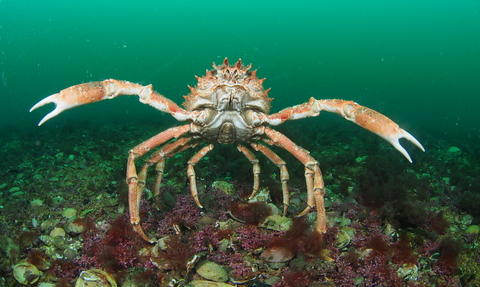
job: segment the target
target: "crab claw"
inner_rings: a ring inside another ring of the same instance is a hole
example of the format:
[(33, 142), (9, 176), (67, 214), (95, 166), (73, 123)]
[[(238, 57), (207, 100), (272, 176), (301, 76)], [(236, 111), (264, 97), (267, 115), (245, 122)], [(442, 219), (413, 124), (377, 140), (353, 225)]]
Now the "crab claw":
[(94, 82), (81, 84), (70, 87), (63, 90), (58, 93), (48, 96), (39, 102), (30, 109), (30, 112), (49, 103), (53, 103), (57, 106), (53, 111), (48, 114), (40, 121), (39, 126), (48, 120), (56, 116), (64, 111), (78, 106), (87, 104), (110, 98), (115, 97), (117, 93), (116, 94), (109, 92), (111, 84), (115, 84), (114, 80), (107, 80), (103, 82)]
[(45, 98), (33, 106), (30, 110), (30, 112), (49, 103), (55, 103), (56, 107), (53, 111), (49, 113), (39, 122), (38, 126), (42, 125), (43, 123), (52, 118), (56, 116), (62, 112), (66, 110), (74, 107), (80, 105), (78, 104), (70, 104), (66, 102), (61, 100), (62, 96), (61, 93), (57, 93), (49, 96)]
[(404, 138), (410, 141), (423, 151), (425, 150), (421, 143), (409, 133), (401, 128), (393, 121), (384, 115), (366, 107), (357, 104), (352, 102), (343, 106), (343, 110), (342, 111), (345, 118), (376, 134), (384, 139), (391, 144), (412, 163), (412, 160), (408, 153), (400, 144), (399, 139)]
[(30, 112), (49, 103), (53, 103), (57, 106), (53, 111), (48, 114), (40, 121), (39, 126), (48, 120), (56, 116), (64, 111), (75, 107), (113, 98), (123, 95), (137, 95), (142, 103), (150, 105), (159, 110), (171, 114), (178, 120), (183, 121), (189, 118), (190, 114), (185, 111), (172, 101), (157, 93), (152, 90), (152, 85), (142, 86), (142, 85), (126, 81), (121, 81), (113, 79), (110, 79), (99, 82), (92, 82), (75, 85), (65, 89), (55, 94), (46, 97), (31, 108)]
[(392, 134), (387, 135), (379, 133), (375, 133), (384, 139), (392, 145), (396, 149), (405, 156), (410, 163), (412, 163), (412, 160), (408, 153), (400, 144), (399, 140), (400, 138), (404, 138), (408, 140), (414, 144), (420, 149), (425, 152), (424, 148), (418, 140), (409, 133), (406, 131), (402, 129), (397, 126), (396, 128), (397, 132)]

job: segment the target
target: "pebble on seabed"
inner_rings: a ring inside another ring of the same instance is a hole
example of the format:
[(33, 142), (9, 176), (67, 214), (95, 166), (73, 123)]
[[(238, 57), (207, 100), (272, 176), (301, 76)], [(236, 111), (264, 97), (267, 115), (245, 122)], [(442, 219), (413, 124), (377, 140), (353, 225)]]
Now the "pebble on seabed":
[(64, 217), (68, 219), (77, 215), (77, 210), (73, 208), (67, 208), (63, 210), (62, 215)]

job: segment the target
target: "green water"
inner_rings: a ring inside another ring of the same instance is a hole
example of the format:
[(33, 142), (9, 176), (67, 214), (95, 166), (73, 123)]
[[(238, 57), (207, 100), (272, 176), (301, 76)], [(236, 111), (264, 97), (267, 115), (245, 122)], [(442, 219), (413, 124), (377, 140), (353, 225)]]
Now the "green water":
[[(431, 132), (460, 135), (478, 139), (480, 134), (477, 108), (480, 104), (480, 1), (206, 1), (24, 1), (2, 0), (0, 5), (0, 130), (41, 132), (36, 126), (39, 120), (52, 109), (52, 105), (28, 114), (28, 109), (42, 98), (74, 84), (112, 78), (153, 85), (156, 90), (180, 104), (188, 91), (187, 85), (195, 85), (194, 75), (203, 75), (213, 62), (220, 63), (226, 56), (233, 61), (239, 58), (257, 68), (259, 76), (266, 77), (265, 87), (272, 87), (273, 112), (315, 98), (340, 98), (353, 100), (386, 114), (419, 138)], [(124, 121), (137, 118), (147, 120), (159, 116), (159, 112), (141, 104), (133, 97), (100, 103), (68, 111), (47, 123), (51, 128), (83, 118), (101, 123), (113, 119)]]
[[(332, 247), (337, 228), (329, 230), (321, 253), (322, 261), (309, 261), (320, 254), (318, 240), (288, 242), (284, 250), (295, 248), (312, 252), (293, 259), (287, 269), (300, 269), (319, 284), (327, 278), (339, 286), (351, 286), (354, 280), (366, 286), (387, 286), (385, 276), (395, 279), (400, 263), (393, 261), (405, 241), (418, 263), (419, 278), (409, 283), (430, 286), (480, 286), (478, 260), (479, 242), (473, 234), (463, 233), (469, 224), (480, 224), (480, 115), (480, 0), (392, 0), (226, 1), (144, 0), (136, 1), (0, 0), (0, 244), (0, 286), (15, 286), (11, 267), (32, 254), (31, 250), (50, 250), (49, 258), (77, 258), (63, 267), (55, 260), (54, 273), (45, 271), (40, 281), (61, 278), (71, 285), (84, 268), (109, 268), (131, 278), (159, 280), (169, 265), (145, 248), (146, 263), (135, 249), (124, 252), (134, 238), (107, 241), (107, 222), (126, 216), (125, 165), (129, 149), (177, 123), (171, 116), (139, 102), (137, 97), (122, 97), (68, 110), (38, 127), (39, 121), (54, 108), (53, 103), (29, 113), (29, 109), (40, 100), (72, 85), (111, 78), (153, 85), (155, 90), (179, 104), (196, 82), (194, 75), (203, 76), (213, 61), (219, 65), (227, 56), (232, 64), (240, 58), (247, 64), (252, 63), (274, 100), (272, 112), (306, 102), (312, 97), (319, 99), (337, 98), (354, 101), (387, 115), (421, 142), (426, 153), (402, 139), (414, 162), (410, 163), (387, 143), (338, 116), (324, 112), (317, 118), (285, 123), (275, 128), (309, 151), (314, 159), (320, 162), (326, 186), (326, 201), (329, 220), (355, 231), (355, 244)], [(173, 226), (186, 230), (180, 241), (191, 247), (202, 240), (206, 251), (220, 260), (224, 255), (202, 228), (224, 220), (231, 201), (239, 201), (237, 194), (250, 194), (253, 181), (252, 164), (232, 146), (219, 144), (195, 166), (196, 176), (187, 175), (187, 162), (205, 143), (168, 158), (162, 185), (166, 209), (144, 194), (140, 212), (145, 231), (154, 239), (178, 232)], [(293, 217), (306, 207), (305, 168), (288, 151), (271, 147), (287, 164), (291, 199), (287, 217)], [(79, 211), (85, 225), (95, 222), (98, 229), (80, 235), (67, 233), (68, 241), (51, 240), (54, 244), (27, 238), (48, 234), (54, 226), (68, 228), (61, 212), (72, 207)], [(256, 266), (263, 259), (256, 253), (262, 248), (244, 243), (266, 240), (253, 233), (239, 232), (240, 227), (228, 236), (228, 254), (241, 259)], [(273, 202), (281, 209), (283, 197), (279, 182), (287, 177), (262, 155), (258, 155), (262, 171), (260, 183), (262, 192), (271, 193)], [(189, 178), (197, 179), (200, 200), (206, 208), (200, 225), (200, 210), (188, 204)], [(462, 249), (457, 272), (445, 277), (437, 262), (455, 261), (461, 245)], [(260, 263), (253, 273), (259, 282), (279, 273)], [(227, 181), (237, 191), (227, 197), (211, 183)], [(103, 263), (115, 247), (119, 255), (114, 268)], [(374, 239), (387, 229), (392, 231), (388, 236), (388, 248)], [(58, 244), (81, 246), (67, 257)], [(153, 190), (155, 175), (151, 167), (145, 190)], [(138, 272), (154, 266), (157, 261), (162, 267), (154, 273)], [(371, 253), (376, 259), (369, 260), (372, 243), (384, 251)], [(177, 244), (178, 254), (189, 254), (189, 249)], [(143, 160), (156, 152), (152, 152), (134, 163), (139, 171)], [(315, 174), (315, 195), (321, 187)], [(18, 245), (18, 254), (4, 246)], [(178, 270), (167, 276), (180, 280)], [(129, 186), (133, 181), (130, 165), (128, 174)], [(457, 246), (455, 252), (442, 244)], [(440, 249), (429, 249), (437, 243)], [(331, 256), (335, 262), (325, 262)]]

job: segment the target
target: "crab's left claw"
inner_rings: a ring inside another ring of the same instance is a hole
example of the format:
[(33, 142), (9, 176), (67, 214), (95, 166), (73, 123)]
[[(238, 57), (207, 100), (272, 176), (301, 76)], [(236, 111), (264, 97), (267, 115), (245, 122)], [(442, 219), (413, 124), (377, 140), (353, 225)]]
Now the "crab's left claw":
[(417, 140), (409, 133), (402, 129), (393, 121), (384, 115), (380, 113), (351, 101), (336, 99), (318, 100), (311, 98), (309, 102), (285, 109), (277, 113), (267, 116), (262, 120), (271, 125), (278, 125), (287, 120), (292, 120), (310, 117), (318, 116), (321, 111), (326, 111), (339, 114), (346, 119), (353, 122), (383, 138), (391, 144), (411, 162), (411, 158), (406, 150), (400, 144), (399, 139), (404, 138), (410, 141), (423, 151), (425, 150), (418, 140)]
[(423, 151), (425, 151), (424, 147), (421, 144), (418, 140), (409, 133), (406, 131), (402, 129), (397, 126), (396, 131), (394, 134), (384, 134), (378, 133), (376, 134), (383, 138), (391, 144), (411, 162), (412, 162), (412, 160), (407, 151), (400, 145), (399, 140), (400, 138), (404, 138), (408, 140), (414, 144)]
[(400, 144), (399, 139), (404, 138), (410, 141), (423, 151), (425, 150), (421, 143), (409, 133), (401, 128), (393, 121), (384, 115), (373, 110), (353, 102), (342, 101), (340, 112), (345, 118), (380, 136), (391, 144), (411, 162), (412, 160), (408, 153)]

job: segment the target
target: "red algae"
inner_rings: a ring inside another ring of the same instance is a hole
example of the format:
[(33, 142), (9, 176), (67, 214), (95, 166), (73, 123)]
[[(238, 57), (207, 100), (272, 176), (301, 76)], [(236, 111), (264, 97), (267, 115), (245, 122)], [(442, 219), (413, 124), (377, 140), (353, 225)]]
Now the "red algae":
[(230, 209), (233, 215), (238, 219), (245, 222), (245, 223), (250, 224), (257, 225), (265, 221), (265, 220), (271, 213), (271, 209), (265, 202), (261, 202), (243, 203), (237, 202), (230, 205)]

